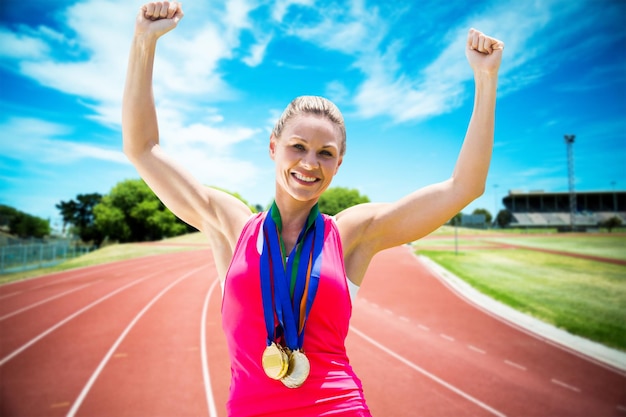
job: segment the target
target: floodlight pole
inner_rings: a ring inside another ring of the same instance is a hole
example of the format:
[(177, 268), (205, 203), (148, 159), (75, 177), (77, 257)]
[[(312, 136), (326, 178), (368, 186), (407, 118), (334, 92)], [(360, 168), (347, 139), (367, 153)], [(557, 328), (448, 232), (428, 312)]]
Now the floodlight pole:
[(454, 228), (455, 246), (455, 255), (458, 255), (458, 214), (454, 219)]
[(573, 151), (573, 147), (575, 135), (564, 135), (567, 151), (568, 176), (569, 194), (570, 223), (570, 230), (574, 232), (574, 222), (576, 210), (576, 196), (574, 188), (575, 184), (574, 166)]
[(615, 214), (618, 210), (617, 209), (617, 201), (615, 189), (616, 181), (611, 181), (612, 190), (613, 198), (613, 211)]
[(498, 184), (494, 184), (493, 186), (494, 190), (494, 209), (493, 218), (492, 220), (494, 224), (496, 220), (498, 212), (497, 193)]

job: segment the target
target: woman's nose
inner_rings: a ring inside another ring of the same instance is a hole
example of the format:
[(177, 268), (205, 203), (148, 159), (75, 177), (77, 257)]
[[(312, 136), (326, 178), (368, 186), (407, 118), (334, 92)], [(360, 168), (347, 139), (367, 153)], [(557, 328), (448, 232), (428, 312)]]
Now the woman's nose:
[(317, 168), (319, 164), (318, 163), (316, 156), (314, 153), (307, 153), (301, 160), (301, 164), (305, 167), (310, 169)]

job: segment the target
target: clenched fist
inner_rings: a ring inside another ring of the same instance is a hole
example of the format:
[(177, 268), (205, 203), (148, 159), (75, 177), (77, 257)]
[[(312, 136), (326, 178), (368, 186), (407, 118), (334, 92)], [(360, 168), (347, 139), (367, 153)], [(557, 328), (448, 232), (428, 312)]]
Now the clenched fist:
[(500, 65), (504, 43), (473, 28), (469, 30), (466, 48), (466, 55), (470, 65), (474, 71), (493, 73), (497, 73)]
[(154, 2), (148, 3), (142, 6), (136, 18), (136, 26), (135, 31), (136, 35), (152, 35), (159, 37), (175, 28), (184, 15), (182, 9), (182, 4), (177, 2)]

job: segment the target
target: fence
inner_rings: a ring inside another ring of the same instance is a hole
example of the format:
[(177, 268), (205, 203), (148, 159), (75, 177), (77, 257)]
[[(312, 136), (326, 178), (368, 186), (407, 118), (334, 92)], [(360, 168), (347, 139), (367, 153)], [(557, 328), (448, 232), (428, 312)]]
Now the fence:
[(55, 265), (64, 261), (84, 254), (89, 252), (91, 248), (86, 246), (82, 246), (70, 241), (63, 240), (59, 241), (36, 243), (25, 243), (0, 246), (0, 274), (3, 274), (45, 267)]

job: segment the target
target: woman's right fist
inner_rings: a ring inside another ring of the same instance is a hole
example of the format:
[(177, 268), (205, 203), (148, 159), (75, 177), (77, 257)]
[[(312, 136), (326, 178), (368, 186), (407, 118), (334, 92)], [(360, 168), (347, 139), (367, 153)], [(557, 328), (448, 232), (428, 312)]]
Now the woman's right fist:
[(142, 6), (136, 20), (136, 34), (153, 34), (158, 37), (175, 28), (184, 15), (182, 9), (182, 4), (177, 2), (154, 2), (148, 3)]

